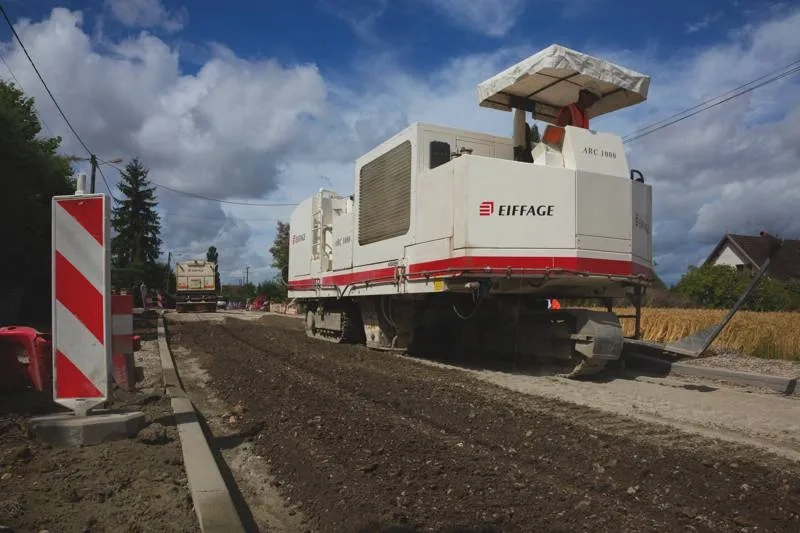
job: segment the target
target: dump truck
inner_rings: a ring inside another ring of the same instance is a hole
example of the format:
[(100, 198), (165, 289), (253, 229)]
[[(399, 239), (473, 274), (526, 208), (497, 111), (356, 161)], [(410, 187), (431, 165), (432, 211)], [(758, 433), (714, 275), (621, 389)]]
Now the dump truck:
[(217, 311), (218, 294), (216, 284), (217, 265), (213, 262), (205, 260), (190, 260), (176, 263), (176, 292), (175, 299), (176, 311), (180, 313), (189, 312), (213, 312)]

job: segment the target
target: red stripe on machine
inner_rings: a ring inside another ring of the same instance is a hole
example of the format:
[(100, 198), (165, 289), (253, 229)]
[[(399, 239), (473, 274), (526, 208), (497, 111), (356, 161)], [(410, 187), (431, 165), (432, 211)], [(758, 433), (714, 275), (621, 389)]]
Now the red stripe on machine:
[(104, 313), (103, 296), (60, 252), (55, 251), (55, 279), (56, 299), (78, 319), (92, 334), (101, 344), (105, 344), (104, 327)]
[(469, 256), (451, 258), (408, 265), (409, 277), (420, 277), (426, 273), (434, 273), (455, 270), (482, 270), (487, 268), (491, 270), (536, 270), (559, 269), (594, 273), (602, 275), (632, 275), (633, 269), (633, 263), (628, 261), (575, 257), (517, 257), (495, 256)]
[[(543, 271), (551, 269), (560, 269), (576, 272), (587, 272), (598, 275), (625, 276), (652, 275), (652, 271), (646, 267), (630, 261), (575, 257), (557, 257), (545, 256), (537, 257), (503, 256), (467, 256), (431, 261), (409, 265), (407, 271), (409, 279), (420, 279), (427, 276), (444, 277), (450, 275), (456, 275), (464, 271), (505, 271), (509, 269), (513, 271), (525, 270), (534, 271)], [(323, 277), (320, 283), (323, 287), (334, 285), (346, 285), (367, 282), (389, 281), (395, 278), (395, 267), (382, 267), (358, 272), (327, 275)], [(317, 279), (304, 279), (290, 282), (289, 287), (296, 290), (309, 290), (315, 287)]]

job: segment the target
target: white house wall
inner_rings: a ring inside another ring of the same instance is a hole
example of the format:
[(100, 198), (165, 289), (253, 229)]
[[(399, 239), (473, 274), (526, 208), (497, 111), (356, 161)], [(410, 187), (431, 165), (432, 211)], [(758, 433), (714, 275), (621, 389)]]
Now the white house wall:
[(714, 262), (715, 265), (723, 265), (736, 266), (743, 265), (744, 261), (733, 251), (729, 244), (726, 244), (716, 260)]

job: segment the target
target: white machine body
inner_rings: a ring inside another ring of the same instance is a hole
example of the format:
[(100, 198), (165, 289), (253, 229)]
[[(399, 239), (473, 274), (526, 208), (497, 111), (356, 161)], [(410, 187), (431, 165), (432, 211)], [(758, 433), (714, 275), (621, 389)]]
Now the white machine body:
[(301, 203), (291, 215), (288, 281), (290, 298), (334, 298), (376, 295), (425, 293), (458, 290), (466, 277), (493, 278), (493, 292), (564, 296), (620, 296), (630, 283), (645, 282), (652, 276), (652, 186), (633, 178), (621, 140), (617, 135), (570, 127), (548, 126), (543, 139), (532, 149), (533, 163), (514, 161), (513, 139), (416, 122), (355, 161), (355, 195), (347, 197), (324, 189)]

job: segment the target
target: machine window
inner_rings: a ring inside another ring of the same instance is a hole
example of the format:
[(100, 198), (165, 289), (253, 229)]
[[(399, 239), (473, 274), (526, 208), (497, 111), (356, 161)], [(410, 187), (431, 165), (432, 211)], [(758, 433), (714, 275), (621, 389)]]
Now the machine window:
[(441, 141), (433, 141), (430, 143), (429, 162), (429, 168), (433, 169), (449, 161), (450, 161), (451, 148), (449, 143)]

